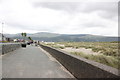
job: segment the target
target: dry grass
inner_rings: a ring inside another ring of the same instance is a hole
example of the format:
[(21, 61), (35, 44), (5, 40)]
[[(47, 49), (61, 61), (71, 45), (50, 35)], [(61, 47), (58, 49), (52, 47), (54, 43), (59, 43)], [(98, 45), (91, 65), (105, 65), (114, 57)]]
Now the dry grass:
[(102, 63), (115, 68), (118, 68), (119, 63), (118, 65), (120, 58), (117, 56), (120, 56), (118, 49), (119, 51), (120, 49), (120, 48), (118, 44), (118, 42), (57, 42), (53, 44), (49, 44), (51, 43), (45, 45), (60, 49), (70, 48), (77, 49), (83, 48), (88, 49), (92, 49), (92, 51), (98, 53), (98, 55), (88, 54), (81, 52), (75, 52), (71, 51), (70, 53), (75, 55), (83, 57), (87, 59), (96, 61), (97, 62)]

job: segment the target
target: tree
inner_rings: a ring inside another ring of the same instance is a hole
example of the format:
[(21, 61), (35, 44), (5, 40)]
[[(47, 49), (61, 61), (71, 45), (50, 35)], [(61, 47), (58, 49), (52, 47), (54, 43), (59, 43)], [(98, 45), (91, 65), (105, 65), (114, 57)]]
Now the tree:
[(26, 33), (21, 33), (21, 34), (24, 38), (24, 43), (25, 41), (25, 39), (27, 35)]
[(27, 38), (32, 41), (32, 38), (30, 37)]
[(25, 38), (27, 35), (25, 32), (24, 34)]
[(22, 38), (24, 35), (24, 33), (21, 33)]

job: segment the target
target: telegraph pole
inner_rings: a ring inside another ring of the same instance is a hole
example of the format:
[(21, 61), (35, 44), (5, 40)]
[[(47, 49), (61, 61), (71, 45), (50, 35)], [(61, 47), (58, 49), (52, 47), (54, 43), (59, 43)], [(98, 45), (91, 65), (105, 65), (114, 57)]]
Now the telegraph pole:
[(4, 23), (2, 21), (2, 43), (4, 41), (3, 30)]

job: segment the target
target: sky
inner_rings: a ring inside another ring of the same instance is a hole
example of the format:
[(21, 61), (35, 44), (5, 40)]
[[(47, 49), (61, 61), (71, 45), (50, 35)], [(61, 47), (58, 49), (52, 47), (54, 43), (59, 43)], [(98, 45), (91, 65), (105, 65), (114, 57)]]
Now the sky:
[[(3, 33), (15, 34), (18, 33), (24, 32), (28, 33), (47, 32), (57, 33), (64, 34), (90, 34), (108, 36), (118, 36), (118, 0), (76, 0), (0, 0), (0, 29), (2, 32), (2, 25), (3, 27)], [(4, 23), (3, 25), (1, 24)]]

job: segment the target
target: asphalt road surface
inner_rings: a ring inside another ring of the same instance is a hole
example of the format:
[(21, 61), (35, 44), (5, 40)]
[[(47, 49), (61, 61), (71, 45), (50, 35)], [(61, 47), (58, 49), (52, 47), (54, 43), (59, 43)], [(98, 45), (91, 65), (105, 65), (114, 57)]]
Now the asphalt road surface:
[(12, 52), (8, 53), (3, 56), (2, 57), (2, 78), (75, 78), (68, 72), (70, 71), (68, 71), (56, 60), (48, 53), (44, 51), (44, 50), (39, 47), (33, 46), (27, 46), (27, 48), (20, 48)]

